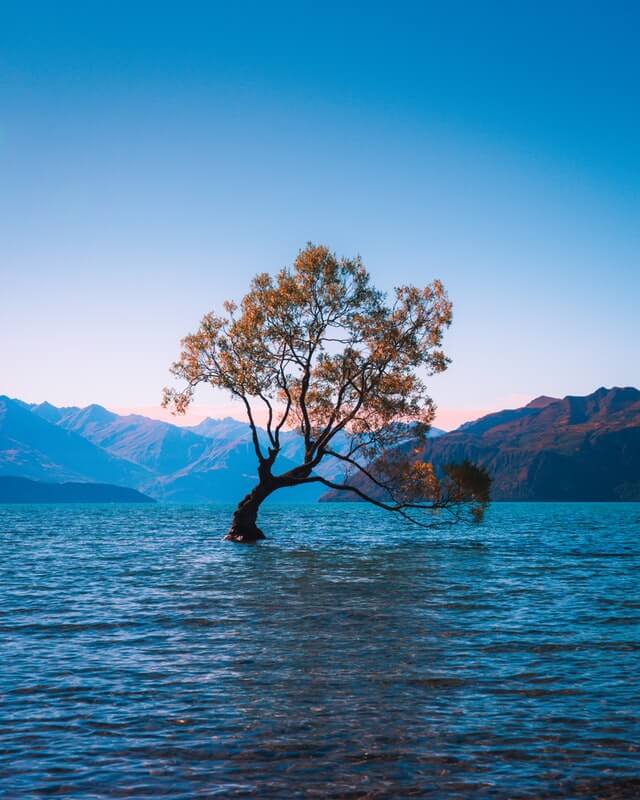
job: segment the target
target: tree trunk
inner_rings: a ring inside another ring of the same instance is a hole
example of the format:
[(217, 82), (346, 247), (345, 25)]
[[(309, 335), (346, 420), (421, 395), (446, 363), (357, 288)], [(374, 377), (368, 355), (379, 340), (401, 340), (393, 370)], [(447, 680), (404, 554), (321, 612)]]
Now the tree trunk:
[(252, 491), (241, 500), (233, 515), (231, 526), (224, 539), (228, 541), (251, 544), (266, 538), (264, 534), (256, 525), (259, 508), (263, 501), (274, 491), (278, 488), (277, 483), (270, 481), (261, 481)]

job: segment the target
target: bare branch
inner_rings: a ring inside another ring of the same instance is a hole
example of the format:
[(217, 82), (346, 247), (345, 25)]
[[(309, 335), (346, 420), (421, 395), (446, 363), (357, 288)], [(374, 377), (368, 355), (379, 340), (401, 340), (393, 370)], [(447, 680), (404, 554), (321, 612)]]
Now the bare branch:
[[(240, 304), (225, 303), (223, 315), (205, 314), (197, 331), (184, 338), (181, 353), (171, 372), (186, 386), (182, 390), (168, 389), (164, 403), (183, 413), (192, 400), (194, 388), (202, 382), (226, 390), (243, 401), (259, 466), (261, 497), (266, 486), (316, 482), (351, 493), (386, 510), (406, 516), (409, 512), (451, 508), (471, 503), (479, 515), (488, 501), (488, 477), (466, 465), (457, 465), (438, 483), (430, 465), (424, 465), (414, 453), (403, 465), (397, 447), (411, 430), (425, 430), (434, 418), (434, 406), (422, 377), (442, 372), (449, 363), (441, 348), (443, 334), (451, 320), (451, 305), (442, 284), (436, 280), (423, 288), (399, 286), (390, 301), (374, 287), (360, 259), (339, 259), (325, 247), (310, 244), (299, 252), (291, 268), (283, 268), (274, 275), (258, 273)], [(304, 462), (280, 476), (272, 474), (280, 453), (281, 434), (285, 427), (298, 428), (304, 443)], [(325, 458), (333, 457), (370, 481), (375, 490), (373, 498), (359, 486), (331, 482), (313, 472)], [(266, 432), (270, 446), (265, 455), (250, 401), (259, 401), (267, 411)], [(343, 453), (336, 443), (341, 435), (349, 436), (349, 445)], [(388, 494), (391, 501), (380, 500), (378, 490)], [(423, 497), (435, 498), (432, 503), (416, 502)]]

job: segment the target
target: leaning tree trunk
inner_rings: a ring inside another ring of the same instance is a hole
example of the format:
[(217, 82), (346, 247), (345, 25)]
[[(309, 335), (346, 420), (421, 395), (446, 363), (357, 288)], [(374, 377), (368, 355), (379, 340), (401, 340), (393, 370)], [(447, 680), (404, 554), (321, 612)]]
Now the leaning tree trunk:
[(240, 543), (253, 543), (266, 538), (263, 532), (258, 528), (257, 523), (258, 510), (263, 501), (277, 488), (276, 482), (266, 481), (261, 481), (252, 491), (241, 500), (233, 515), (231, 527), (223, 539)]

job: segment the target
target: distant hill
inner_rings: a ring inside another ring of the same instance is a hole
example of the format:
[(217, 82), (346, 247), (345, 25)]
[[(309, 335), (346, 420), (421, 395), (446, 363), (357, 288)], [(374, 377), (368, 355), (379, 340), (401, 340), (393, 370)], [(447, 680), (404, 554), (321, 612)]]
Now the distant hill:
[[(136, 415), (118, 415), (98, 405), (60, 408), (47, 403), (33, 405), (0, 396), (0, 474), (51, 482), (105, 483), (137, 490), (159, 500), (174, 502), (237, 502), (257, 481), (257, 466), (248, 424), (234, 419), (206, 419), (195, 427), (182, 427)], [(632, 388), (602, 389), (586, 397), (555, 398), (542, 396), (523, 407), (490, 414), (446, 434), (434, 428), (419, 456), (438, 465), (469, 458), (486, 466), (494, 477), (493, 492), (494, 499), (573, 500), (640, 499), (640, 391)], [(284, 431), (279, 469), (283, 471), (302, 459), (303, 441), (295, 431)], [(323, 487), (316, 484), (277, 492), (271, 502), (315, 502), (323, 493)], [(329, 459), (317, 469), (324, 476), (340, 482), (343, 478), (342, 465)], [(402, 448), (409, 450), (417, 446), (409, 431)], [(330, 493), (324, 499), (354, 499)], [(346, 436), (336, 442), (338, 449), (346, 445)], [(266, 431), (260, 431), (260, 439), (266, 441)]]
[[(107, 482), (135, 488), (159, 500), (190, 503), (211, 502), (236, 502), (254, 486), (257, 480), (257, 466), (249, 424), (230, 418), (218, 420), (208, 418), (195, 427), (181, 427), (139, 415), (118, 415), (98, 405), (83, 407), (56, 407), (49, 403), (31, 405), (6, 397), (0, 397), (0, 475), (15, 475), (45, 481), (84, 481)], [(302, 460), (304, 448), (302, 437), (295, 431), (283, 431), (282, 450), (277, 469), (284, 472)], [(285, 490), (274, 495), (270, 502), (315, 502), (323, 492), (323, 486), (314, 484)], [(320, 465), (318, 472), (330, 478), (342, 478), (342, 465), (332, 459)], [(336, 448), (345, 447), (346, 436), (336, 437)], [(259, 430), (260, 440), (266, 445), (267, 431)]]
[(53, 423), (33, 412), (31, 406), (0, 395), (0, 475), (11, 475), (46, 481), (91, 481), (111, 483), (124, 486), (137, 486), (150, 477), (150, 471), (133, 462), (113, 455), (78, 433)]
[[(493, 478), (492, 497), (497, 500), (566, 500), (571, 501), (640, 500), (640, 390), (628, 388), (601, 388), (585, 397), (569, 396), (562, 399), (541, 397), (521, 408), (494, 413), (464, 425), (455, 431), (427, 442), (417, 457), (433, 463), (437, 470), (444, 464), (468, 459), (486, 467)], [(324, 495), (322, 500), (353, 500), (353, 494), (332, 492)], [(359, 479), (353, 482), (365, 489), (367, 481)], [(416, 445), (414, 441), (406, 446), (407, 451)]]
[(96, 404), (81, 408), (74, 407), (58, 408), (45, 403), (32, 407), (33, 413), (48, 420), (57, 426), (80, 436), (116, 457), (139, 465), (152, 473), (168, 474), (198, 460), (210, 447), (209, 441), (188, 429), (137, 415), (120, 416)]
[[(257, 479), (257, 465), (249, 424), (232, 419), (214, 420), (209, 418), (192, 428), (178, 426), (139, 415), (118, 415), (100, 406), (56, 408), (47, 403), (31, 407), (32, 414), (46, 418), (55, 425), (82, 437), (114, 457), (144, 468), (144, 475), (130, 484), (158, 499), (174, 502), (198, 503), (203, 502), (235, 502), (251, 490)], [(314, 485), (289, 490), (274, 499), (281, 502), (316, 502), (323, 489)], [(278, 468), (283, 471), (294, 466), (284, 446)], [(297, 440), (302, 451), (302, 438), (292, 432), (286, 432), (283, 441)], [(260, 430), (260, 439), (266, 446), (267, 432)]]
[(155, 502), (152, 498), (132, 489), (107, 484), (70, 482), (64, 483), (47, 483), (14, 476), (0, 476), (0, 503), (151, 503)]

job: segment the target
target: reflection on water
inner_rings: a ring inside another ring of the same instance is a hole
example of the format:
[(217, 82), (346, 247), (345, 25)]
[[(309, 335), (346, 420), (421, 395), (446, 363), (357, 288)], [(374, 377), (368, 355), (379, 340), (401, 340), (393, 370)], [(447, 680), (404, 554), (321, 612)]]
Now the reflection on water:
[(271, 538), (255, 548), (220, 543), (231, 510), (223, 507), (0, 506), (0, 635), (2, 641), (0, 796), (15, 797), (428, 798), (640, 797), (640, 504), (498, 504), (481, 527), (410, 530), (382, 512), (359, 505), (268, 507), (262, 521)]

